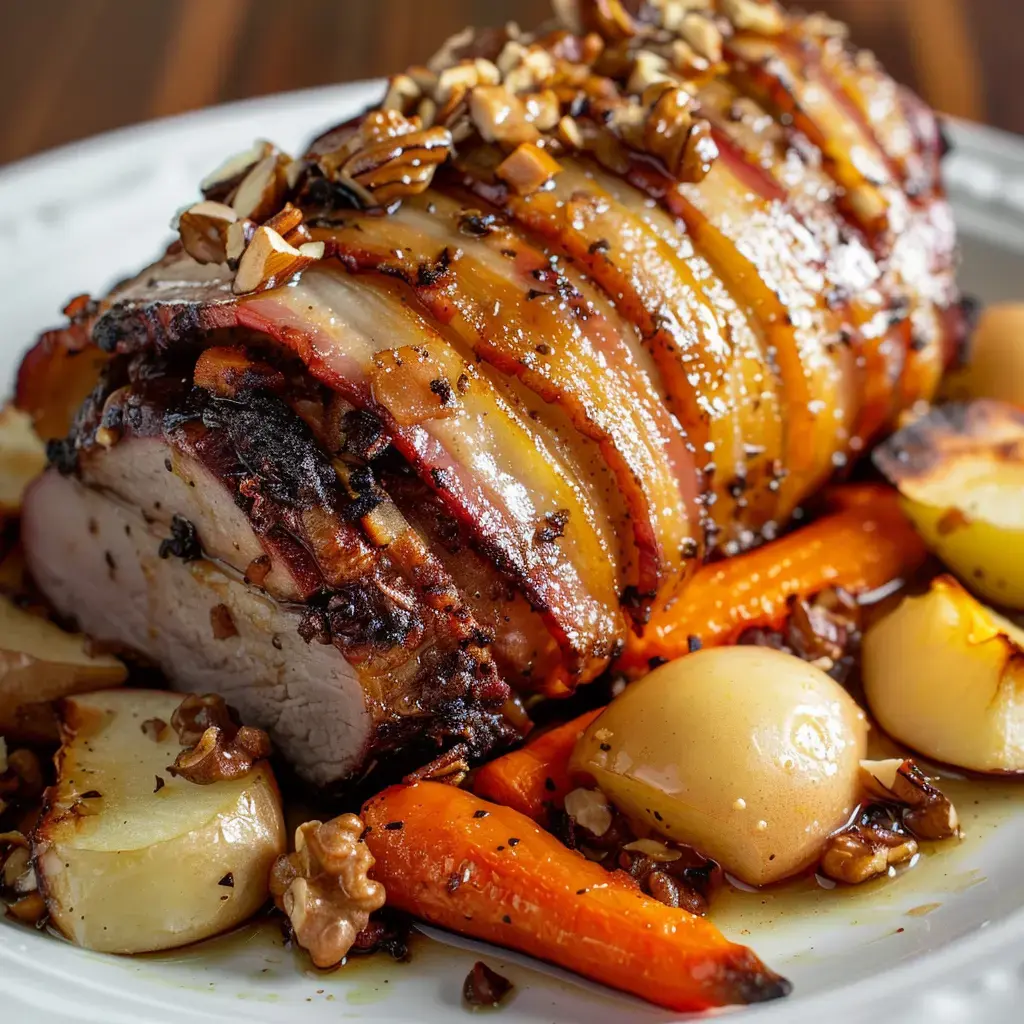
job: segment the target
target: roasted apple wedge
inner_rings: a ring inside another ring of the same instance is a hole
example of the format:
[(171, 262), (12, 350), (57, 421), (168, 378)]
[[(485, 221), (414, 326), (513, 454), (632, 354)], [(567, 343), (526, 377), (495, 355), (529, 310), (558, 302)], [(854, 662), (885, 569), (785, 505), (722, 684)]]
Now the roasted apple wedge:
[(183, 698), (171, 693), (123, 689), (76, 696), (61, 705), (62, 746), (57, 756), (58, 782), (46, 792), (43, 817), (31, 838), (33, 861), (52, 924), (74, 943), (103, 952), (131, 953), (173, 948), (223, 932), (254, 914), (267, 899), (270, 867), (287, 846), (280, 799), (273, 773), (264, 760), (243, 775), (201, 785), (167, 771), (183, 751), (177, 730), (169, 724)]
[(928, 757), (977, 772), (1024, 772), (1024, 631), (976, 600), (951, 576), (939, 576), (924, 595), (907, 597), (896, 609), (867, 631), (863, 644), (863, 683), (870, 709), (882, 728), (896, 739)]
[(116, 686), (124, 682), (127, 674), (124, 663), (109, 655), (95, 655), (89, 652), (86, 636), (65, 632), (48, 620), (24, 610), (0, 593), (0, 735), (21, 737), (21, 713), (24, 708), (82, 692)]
[(1024, 456), (1024, 411), (997, 401), (981, 400), (969, 403), (954, 403), (938, 407), (903, 428), (875, 451), (874, 462), (899, 490), (905, 511), (930, 549), (973, 591), (999, 605), (1015, 609), (1024, 609)]

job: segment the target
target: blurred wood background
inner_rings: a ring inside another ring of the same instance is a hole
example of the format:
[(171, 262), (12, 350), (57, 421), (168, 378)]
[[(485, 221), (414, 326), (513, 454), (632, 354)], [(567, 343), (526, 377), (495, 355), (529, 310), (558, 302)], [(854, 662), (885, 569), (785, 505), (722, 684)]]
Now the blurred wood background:
[[(387, 74), (430, 55), (445, 37), (467, 24), (501, 24), (512, 18), (531, 26), (547, 16), (550, 0), (32, 0), (0, 0), (3, 30), (0, 45), (0, 162), (7, 162), (62, 143), (130, 123), (251, 96)], [(896, 76), (914, 85), (937, 108), (1024, 134), (1024, 91), (1019, 86), (1024, 48), (1024, 0), (804, 0), (803, 6), (822, 9), (850, 23), (858, 43), (874, 50)]]

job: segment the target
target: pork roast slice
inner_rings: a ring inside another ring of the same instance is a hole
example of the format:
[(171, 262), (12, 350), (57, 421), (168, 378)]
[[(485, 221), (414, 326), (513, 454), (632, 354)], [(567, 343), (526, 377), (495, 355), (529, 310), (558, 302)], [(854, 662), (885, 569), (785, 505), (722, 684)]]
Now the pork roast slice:
[[(497, 676), (485, 634), (463, 603), (445, 569), (395, 509), (375, 521), (374, 544), (358, 529), (362, 518), (380, 513), (388, 503), (368, 467), (334, 466), (293, 403), (315, 420), (316, 392), (273, 393), (261, 387), (240, 389), (227, 399), (192, 385), (192, 363), (119, 357), (111, 363), (60, 449), (63, 478), (48, 477), (24, 507), (24, 544), (39, 584), (58, 608), (98, 639), (139, 653), (159, 666), (177, 689), (221, 692), (248, 720), (267, 729), (284, 756), (306, 780), (320, 786), (342, 781), (371, 765), (373, 755), (401, 749), (426, 761), (457, 741), (477, 755), (513, 732), (503, 713), (510, 690)], [(62, 480), (74, 484), (71, 501), (53, 497)], [(112, 547), (110, 522), (115, 522), (118, 547)]]
[(375, 723), (358, 672), (334, 646), (303, 642), (298, 633), (302, 607), (281, 604), (210, 561), (159, 557), (162, 524), (147, 522), (141, 511), (50, 469), (30, 488), (24, 503), (23, 538), (31, 572), (60, 613), (76, 620), (82, 629), (97, 640), (131, 648), (162, 667), (175, 689), (219, 693), (240, 710), (243, 719), (268, 729), (277, 748), (306, 780), (322, 787), (352, 774), (366, 758), (374, 739)]

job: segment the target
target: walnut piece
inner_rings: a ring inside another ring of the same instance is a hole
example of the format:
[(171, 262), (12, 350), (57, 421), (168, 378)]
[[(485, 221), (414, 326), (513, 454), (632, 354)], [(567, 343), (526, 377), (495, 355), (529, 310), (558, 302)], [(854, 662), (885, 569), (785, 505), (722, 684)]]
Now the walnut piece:
[(527, 195), (540, 189), (552, 178), (562, 170), (561, 165), (548, 154), (531, 143), (522, 143), (495, 169), (496, 176), (504, 181), (520, 195)]
[(274, 151), (273, 144), (264, 140), (260, 140), (247, 150), (232, 155), (201, 181), (200, 190), (205, 198), (225, 202), (237, 188), (240, 183), (254, 166)]
[(912, 759), (891, 759), (880, 761), (861, 761), (861, 782), (872, 796), (903, 806), (902, 820), (907, 829), (921, 840), (942, 840), (959, 835), (958, 815), (951, 801), (925, 776)]
[(236, 295), (266, 291), (283, 285), (298, 273), (323, 257), (325, 249), (324, 242), (307, 242), (295, 247), (288, 243), (278, 232), (264, 225), (255, 229), (252, 238), (241, 256), (232, 289)]
[(438, 125), (425, 129), (418, 117), (406, 117), (396, 109), (372, 111), (350, 132), (336, 149), (318, 156), (317, 165), (324, 175), (340, 184), (366, 207), (386, 206), (395, 200), (423, 192), (430, 185), (437, 167), (448, 159), (452, 151), (452, 136), (450, 131)]
[(175, 730), (182, 745), (189, 746), (195, 745), (209, 728), (214, 726), (232, 735), (240, 728), (241, 722), (236, 712), (228, 706), (222, 696), (215, 694), (190, 694), (185, 697), (171, 716), (171, 726)]
[(248, 774), (259, 760), (267, 758), (271, 751), (269, 738), (264, 731), (253, 727), (244, 726), (231, 738), (220, 728), (213, 726), (204, 731), (195, 747), (178, 755), (174, 764), (167, 769), (170, 774), (200, 785), (206, 785), (237, 778)]
[(248, 726), (240, 726), (235, 714), (218, 695), (209, 694), (201, 696), (192, 694), (186, 697), (172, 715), (172, 723), (182, 743), (193, 748), (181, 752), (167, 772), (197, 784), (206, 785), (240, 777), (249, 773), (257, 762), (268, 757), (271, 751), (270, 739), (263, 730)]
[(760, 0), (721, 0), (721, 10), (738, 31), (747, 31), (764, 35), (777, 35), (784, 30), (786, 23), (785, 16), (777, 5), (771, 0), (764, 2)]
[(178, 229), (182, 244), (188, 254), (200, 264), (217, 264), (225, 262), (228, 226), (239, 218), (236, 212), (227, 205), (209, 200), (204, 200), (183, 211), (179, 218)]
[(335, 966), (344, 960), (357, 936), (367, 925), (371, 913), (383, 907), (385, 900), (384, 886), (368, 877), (375, 860), (362, 838), (364, 823), (356, 814), (344, 814), (325, 823), (315, 820), (304, 823), (295, 832), (295, 852), (278, 858), (271, 871), (270, 886), (276, 905), (288, 915), (297, 943), (308, 952), (314, 964), (322, 968)]
[(820, 873), (833, 880), (847, 884), (859, 884), (884, 874), (892, 867), (910, 860), (918, 851), (917, 841), (903, 830), (896, 821), (886, 818), (883, 808), (869, 808), (852, 824), (832, 835), (826, 843), (819, 867)]

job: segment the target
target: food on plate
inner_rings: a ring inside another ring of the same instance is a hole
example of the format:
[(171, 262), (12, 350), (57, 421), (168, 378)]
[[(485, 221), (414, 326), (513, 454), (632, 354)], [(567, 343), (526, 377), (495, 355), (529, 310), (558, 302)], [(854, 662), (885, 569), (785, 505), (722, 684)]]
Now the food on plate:
[(11, 405), (0, 408), (0, 519), (19, 514), (25, 487), (45, 468), (47, 463), (44, 445), (34, 430), (29, 415)]
[[(568, 0), (544, 29), (461, 33), (428, 63), (393, 77), (380, 104), (318, 136), (297, 160), (264, 140), (215, 169), (175, 220), (178, 237), (159, 260), (97, 300), (79, 295), (25, 357), (0, 432), (0, 733), (17, 740), (0, 775), (0, 826), (7, 846), (0, 891), (19, 919), (50, 923), (75, 943), (110, 952), (173, 948), (230, 928), (266, 905), (319, 969), (375, 948), (401, 948), (405, 915), (536, 956), (677, 1011), (780, 998), (790, 985), (714, 926), (715, 898), (724, 885), (767, 886), (807, 871), (850, 885), (891, 874), (960, 829), (952, 803), (912, 760), (865, 761), (868, 720), (844, 685), (857, 679), (866, 627), (865, 688), (879, 722), (902, 744), (964, 765), (1011, 771), (1013, 629), (945, 578), (880, 620), (880, 601), (927, 580), (929, 547), (989, 599), (1024, 607), (1012, 555), (1021, 413), (991, 402), (927, 411), (965, 339), (950, 212), (938, 168), (944, 146), (935, 116), (849, 46), (840, 25), (753, 0), (628, 4), (616, 0)], [(41, 809), (46, 731), (26, 726), (32, 707), (58, 696), (62, 743)], [(270, 757), (313, 814), (288, 841)], [(479, 963), (464, 985), (470, 1004), (498, 1003), (508, 983)], [(871, 449), (895, 488), (873, 481), (864, 457), (854, 484), (832, 485)], [(1003, 357), (987, 336), (976, 347), (973, 389)], [(930, 672), (960, 705), (925, 700)]]
[(978, 601), (950, 576), (935, 578), (926, 594), (906, 597), (897, 608), (867, 631), (863, 648), (863, 682), (870, 710), (885, 731), (914, 750), (936, 760), (981, 772), (1024, 772), (1024, 630)]
[(611, 874), (570, 850), (528, 818), (511, 809), (483, 801), (466, 791), (438, 783), (427, 782), (389, 788), (364, 805), (362, 816), (369, 829), (364, 839), (377, 862), (373, 872), (387, 890), (389, 903), (443, 927), (525, 952), (674, 1010), (692, 1010), (771, 999), (787, 993), (789, 984), (765, 967), (750, 950), (727, 941), (709, 921), (649, 898), (626, 874)]
[[(299, 161), (265, 145), (204, 181), (204, 208), (182, 218), (180, 245), (91, 307), (76, 307), (67, 345), (81, 349), (83, 336), (111, 358), (46, 473), (27, 494), (24, 535), (29, 566), (46, 595), (93, 636), (140, 651), (181, 690), (221, 690), (314, 786), (338, 786), (391, 751), (415, 761), (459, 741), (477, 758), (520, 734), (513, 690), (563, 696), (604, 673), (633, 632), (682, 593), (703, 559), (734, 555), (778, 534), (793, 513), (912, 402), (930, 397), (960, 334), (951, 229), (936, 167), (940, 141), (933, 117), (806, 19), (771, 5), (752, 23), (732, 5), (703, 20), (715, 44), (702, 57), (655, 5), (636, 18), (616, 2), (618, 29), (588, 1), (568, 19), (585, 33), (482, 34), (392, 84), (383, 105), (318, 137)], [(866, 120), (858, 104), (884, 84), (889, 105)], [(35, 397), (40, 389), (29, 357), (18, 385)]]
[(943, 393), (956, 401), (984, 398), (1003, 401), (1024, 409), (1024, 303), (1006, 303), (988, 307), (981, 314), (976, 328), (972, 334), (966, 357), (965, 365), (952, 371), (943, 382)]
[[(703, 647), (736, 642), (763, 642), (779, 630), (773, 643), (780, 646), (792, 638), (791, 648), (833, 671), (850, 657), (851, 628), (828, 609), (838, 587), (844, 595), (869, 595), (906, 581), (920, 568), (925, 556), (923, 544), (897, 506), (898, 498), (891, 489), (862, 485), (836, 488), (830, 495), (831, 514), (761, 549), (698, 569), (681, 600), (654, 616), (641, 637), (632, 636), (618, 667), (637, 676), (664, 659), (671, 659)], [(476, 772), (472, 788), (480, 796), (512, 807), (541, 822), (574, 786), (568, 767), (571, 751), (582, 732), (599, 712), (599, 708), (544, 733), (519, 749), (489, 761)]]
[(823, 840), (849, 820), (859, 797), (859, 763), (866, 755), (867, 719), (846, 691), (819, 669), (797, 657), (767, 648), (739, 646), (702, 651), (660, 667), (626, 689), (587, 729), (575, 748), (570, 767), (591, 778), (616, 807), (651, 831), (698, 848), (748, 884), (763, 885), (790, 876), (818, 860)]
[(34, 706), (75, 694), (122, 684), (127, 676), (127, 669), (121, 661), (108, 654), (92, 653), (88, 638), (79, 633), (68, 633), (43, 617), (23, 609), (6, 596), (0, 595), (0, 735), (18, 738), (28, 721), (25, 717)]
[(159, 691), (121, 689), (71, 697), (61, 704), (62, 745), (57, 757), (57, 782), (45, 794), (43, 815), (30, 837), (33, 867), (52, 925), (74, 943), (103, 952), (131, 953), (178, 947), (226, 931), (252, 916), (266, 902), (271, 866), (287, 845), (278, 786), (267, 761), (259, 761), (249, 772), (207, 785), (197, 785), (168, 770), (184, 746), (171, 722), (182, 701), (181, 696)]
[(365, 824), (356, 814), (346, 814), (325, 823), (314, 820), (302, 824), (295, 832), (295, 852), (280, 856), (274, 864), (270, 878), (270, 888), (276, 904), (287, 916), (296, 942), (308, 951), (316, 967), (327, 968), (340, 964), (352, 948), (359, 933), (367, 926), (371, 914), (385, 906), (385, 888), (368, 874), (376, 865), (364, 838)]
[(874, 451), (875, 463), (901, 491), (903, 507), (931, 550), (972, 590), (988, 600), (1009, 608), (1024, 609), (1024, 445), (1024, 410), (988, 399), (965, 404), (948, 404), (935, 408), (906, 426)]

